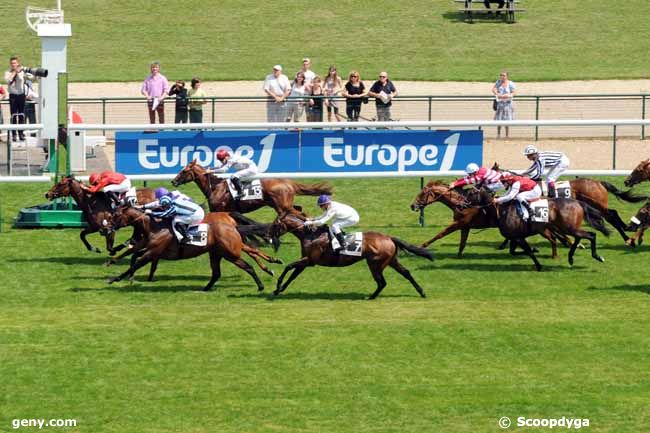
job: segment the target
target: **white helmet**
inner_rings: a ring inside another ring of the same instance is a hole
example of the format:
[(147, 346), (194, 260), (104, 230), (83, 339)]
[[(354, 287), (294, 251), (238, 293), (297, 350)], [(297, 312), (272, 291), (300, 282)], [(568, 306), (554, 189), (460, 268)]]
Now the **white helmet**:
[(523, 153), (526, 156), (531, 155), (539, 153), (538, 152), (537, 148), (533, 145), (528, 145), (525, 149)]
[(475, 173), (479, 170), (479, 166), (475, 163), (469, 163), (466, 167), (465, 171), (467, 175), (471, 175)]

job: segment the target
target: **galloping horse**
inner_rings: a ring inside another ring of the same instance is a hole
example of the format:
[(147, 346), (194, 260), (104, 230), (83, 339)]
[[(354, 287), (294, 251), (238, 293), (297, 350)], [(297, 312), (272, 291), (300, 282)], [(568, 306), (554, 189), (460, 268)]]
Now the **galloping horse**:
[[(234, 227), (240, 234), (244, 243), (242, 249), (247, 254), (255, 261), (262, 270), (272, 276), (274, 276), (273, 271), (267, 268), (259, 259), (261, 258), (272, 263), (282, 263), (281, 260), (270, 257), (260, 250), (251, 245), (246, 244), (247, 240), (256, 240), (256, 236), (267, 237), (270, 224), (259, 224), (251, 220), (245, 218), (241, 220), (242, 216), (235, 213), (219, 212), (213, 212), (206, 215), (203, 222), (211, 224), (220, 223)], [(142, 224), (134, 225), (138, 234), (137, 239), (135, 234), (127, 251), (116, 257), (112, 257), (106, 263), (106, 267), (114, 264), (119, 260), (130, 254), (133, 254), (146, 246), (146, 241), (143, 239), (148, 236), (151, 230), (149, 220), (142, 220)], [(113, 232), (124, 225), (131, 225), (125, 223), (124, 219), (119, 220), (121, 224), (114, 222), (111, 214), (110, 222), (103, 230)], [(153, 277), (157, 268), (158, 261), (152, 261), (148, 281), (153, 281)], [(279, 239), (273, 238), (273, 245), (276, 250), (279, 245)], [(132, 265), (135, 259), (132, 258)]]
[(453, 211), (453, 222), (443, 230), (431, 239), (420, 245), (425, 248), (434, 242), (450, 234), (457, 230), (461, 230), (460, 243), (458, 253), (458, 258), (462, 257), (468, 237), (470, 229), (477, 229), (494, 228), (498, 227), (498, 218), (495, 206), (487, 206), (483, 207), (473, 206), (463, 190), (459, 191), (437, 181), (429, 181), (419, 194), (415, 198), (410, 207), (415, 211), (422, 209), (427, 206), (438, 201), (442, 203)]
[[(327, 226), (320, 226), (315, 232), (308, 229), (303, 225), (307, 218), (305, 214), (294, 209), (289, 209), (278, 215), (271, 228), (273, 234), (278, 236), (289, 231), (300, 240), (302, 258), (288, 265), (284, 270), (278, 280), (276, 289), (272, 294), (277, 295), (285, 290), (294, 279), (308, 267), (317, 265), (332, 267), (339, 267), (348, 266), (361, 260), (365, 259), (374, 279), (377, 284), (377, 289), (368, 299), (375, 299), (387, 284), (383, 274), (384, 269), (389, 266), (394, 269), (411, 283), (421, 297), (425, 297), (425, 293), (406, 268), (398, 261), (397, 254), (398, 250), (405, 250), (418, 256), (433, 260), (431, 253), (425, 249), (411, 245), (397, 238), (376, 232), (364, 232), (362, 252), (361, 256), (351, 256), (336, 253), (331, 249)], [(294, 270), (287, 280), (283, 285), (284, 278), (289, 270)]]
[[(138, 269), (150, 262), (155, 263), (161, 259), (170, 260), (178, 260), (192, 258), (209, 252), (212, 274), (210, 280), (203, 290), (208, 291), (212, 288), (221, 275), (220, 264), (223, 257), (249, 274), (254, 279), (259, 291), (263, 290), (264, 286), (251, 266), (241, 258), (241, 252), (247, 250), (237, 229), (231, 225), (215, 222), (208, 223), (207, 242), (205, 246), (198, 246), (187, 244), (180, 244), (177, 240), (171, 229), (168, 221), (159, 220), (133, 207), (121, 207), (114, 215), (111, 224), (118, 226), (133, 225), (139, 228), (145, 235), (138, 243), (129, 269), (118, 276), (109, 279), (109, 284), (133, 276)], [(156, 269), (152, 265), (152, 272)]]
[(650, 159), (647, 159), (640, 162), (627, 177), (624, 182), (625, 186), (631, 187), (644, 181), (650, 180)]
[[(616, 229), (627, 244), (629, 238), (625, 231), (626, 226), (615, 209), (610, 209), (608, 205), (608, 193), (614, 194), (617, 198), (628, 202), (635, 203), (646, 200), (649, 197), (632, 195), (630, 191), (622, 191), (612, 184), (608, 182), (585, 178), (576, 178), (569, 181), (571, 189), (571, 198), (587, 203), (596, 209), (602, 214), (604, 219), (612, 225)], [(491, 169), (499, 171), (501, 170), (496, 162)]]
[[(74, 178), (74, 176), (65, 176), (44, 195), (48, 200), (52, 200), (56, 198), (70, 196), (75, 201), (82, 212), (88, 224), (89, 225), (80, 232), (80, 239), (88, 250), (100, 253), (100, 249), (91, 245), (85, 237), (89, 234), (98, 232), (105, 227), (105, 223), (109, 220), (114, 211), (112, 210), (110, 199), (103, 193), (89, 194), (81, 188), (81, 182)], [(154, 191), (148, 188), (138, 188), (136, 191), (138, 203), (145, 204), (155, 200), (155, 196)], [(129, 240), (115, 248), (113, 248), (115, 233), (111, 232), (106, 234), (106, 247), (110, 254), (112, 255), (126, 246), (129, 242)]]
[(549, 232), (557, 236), (573, 236), (575, 240), (571, 246), (568, 257), (569, 264), (573, 265), (573, 256), (582, 238), (590, 240), (592, 257), (601, 262), (605, 260), (596, 253), (596, 233), (585, 231), (580, 228), (585, 218), (591, 226), (607, 236), (609, 232), (603, 221), (603, 216), (598, 210), (583, 202), (571, 199), (557, 198), (559, 199), (548, 199), (548, 223), (544, 223), (524, 221), (517, 213), (514, 200), (499, 207), (499, 230), (504, 237), (510, 240), (510, 253), (514, 255), (516, 246), (521, 246), (525, 254), (532, 258), (537, 270), (541, 271), (541, 266), (530, 246), (525, 239), (530, 236), (541, 233), (545, 238)]
[(233, 200), (228, 188), (227, 180), (207, 173), (206, 169), (193, 160), (178, 173), (171, 183), (175, 186), (194, 181), (208, 200), (210, 211), (236, 211), (244, 213), (253, 211), (264, 206), (271, 206), (278, 214), (292, 208), (295, 195), (309, 195), (314, 196), (332, 193), (331, 187), (325, 183), (319, 183), (312, 185), (307, 185), (284, 179), (261, 179), (263, 198), (258, 200), (243, 200), (239, 201)]

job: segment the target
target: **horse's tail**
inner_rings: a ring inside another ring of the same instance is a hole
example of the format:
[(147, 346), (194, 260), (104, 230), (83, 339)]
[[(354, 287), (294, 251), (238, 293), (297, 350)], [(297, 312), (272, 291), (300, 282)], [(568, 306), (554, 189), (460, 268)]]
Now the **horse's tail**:
[[(245, 243), (249, 243), (253, 246), (257, 247), (262, 243), (271, 244), (276, 252), (280, 245), (280, 239), (270, 235), (270, 228), (273, 224), (265, 224), (252, 222), (254, 223), (242, 225), (237, 225), (236, 228)], [(260, 242), (259, 237), (263, 240)], [(235, 217), (231, 213), (231, 216)], [(247, 219), (249, 218), (243, 217)]]
[(592, 206), (582, 201), (577, 201), (583, 209), (587, 220), (591, 226), (602, 233), (606, 236), (610, 236), (610, 231), (605, 225), (604, 218), (601, 212)]
[(229, 212), (229, 215), (240, 225), (259, 225), (260, 223), (252, 219), (247, 217), (241, 213), (232, 211), (234, 212)]
[(648, 199), (648, 196), (638, 195), (631, 194), (631, 190), (626, 191), (622, 191), (612, 184), (608, 182), (604, 181), (599, 182), (605, 187), (607, 191), (615, 195), (619, 199), (629, 202), (635, 203), (643, 201)]
[(390, 237), (394, 243), (399, 249), (407, 251), (418, 256), (423, 257), (433, 262), (433, 257), (432, 253), (428, 250), (424, 248), (413, 245), (406, 242), (395, 237)]
[(294, 187), (296, 194), (301, 195), (306, 195), (315, 196), (323, 194), (332, 194), (332, 187), (326, 182), (321, 182), (309, 185), (304, 184), (295, 182)]

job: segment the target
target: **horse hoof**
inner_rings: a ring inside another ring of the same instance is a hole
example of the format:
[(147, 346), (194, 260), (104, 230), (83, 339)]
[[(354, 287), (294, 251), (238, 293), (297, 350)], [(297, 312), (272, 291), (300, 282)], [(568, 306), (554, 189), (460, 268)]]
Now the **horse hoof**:
[(101, 253), (101, 250), (97, 247), (96, 246), (93, 250), (93, 252), (97, 253)]
[(284, 262), (280, 259), (276, 259), (275, 263), (280, 264), (284, 264)]
[(596, 258), (599, 262), (604, 263), (605, 261), (605, 259), (601, 256), (597, 256)]
[(585, 247), (584, 245), (580, 243), (577, 248), (582, 249), (583, 249), (584, 251)]
[(275, 296), (278, 296), (280, 293), (280, 291), (278, 290), (276, 290), (271, 293)]
[(120, 280), (119, 279), (118, 277), (111, 277), (113, 278), (108, 278), (107, 281), (108, 284), (111, 284)]
[(109, 267), (113, 265), (115, 262), (111, 260), (107, 260), (104, 264), (105, 267)]
[(539, 250), (536, 248), (532, 248), (532, 252), (535, 253), (539, 253)]
[(258, 286), (258, 292), (260, 292), (264, 290), (264, 286)]
[(426, 294), (423, 292), (421, 293), (420, 294), (421, 298), (426, 298)]

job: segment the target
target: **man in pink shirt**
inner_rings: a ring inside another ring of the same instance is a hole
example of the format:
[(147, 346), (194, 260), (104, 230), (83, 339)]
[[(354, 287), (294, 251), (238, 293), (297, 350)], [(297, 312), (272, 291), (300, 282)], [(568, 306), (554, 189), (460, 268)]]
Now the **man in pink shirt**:
[(164, 123), (164, 99), (169, 89), (168, 82), (165, 76), (160, 73), (160, 63), (156, 61), (151, 64), (151, 74), (144, 81), (141, 90), (142, 95), (146, 97), (149, 117), (151, 125), (155, 123), (155, 113), (158, 111), (159, 123)]

